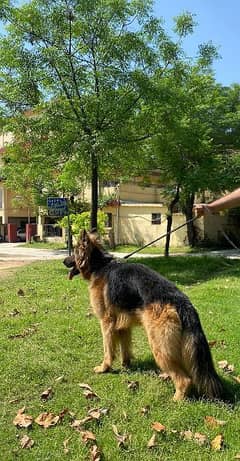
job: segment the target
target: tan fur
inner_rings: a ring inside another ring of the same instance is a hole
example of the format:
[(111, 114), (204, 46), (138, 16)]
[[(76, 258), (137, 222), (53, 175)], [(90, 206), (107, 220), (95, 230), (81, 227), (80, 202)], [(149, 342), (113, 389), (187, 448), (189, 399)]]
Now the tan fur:
[(146, 331), (149, 343), (155, 359), (158, 366), (170, 376), (174, 383), (176, 390), (174, 399), (177, 400), (183, 399), (188, 392), (191, 385), (191, 380), (185, 368), (182, 353), (182, 330), (180, 320), (175, 308), (170, 305), (161, 306), (158, 304), (146, 305), (144, 310), (135, 310), (131, 313), (120, 311), (117, 307), (110, 304), (107, 295), (107, 289), (106, 282), (103, 278), (92, 277), (90, 285), (90, 300), (95, 314), (100, 321), (103, 340), (104, 356), (102, 365), (95, 367), (95, 372), (100, 373), (108, 371), (111, 367), (118, 348), (120, 349), (122, 363), (124, 366), (129, 365), (132, 356), (131, 347), (131, 329), (137, 325), (142, 325)]

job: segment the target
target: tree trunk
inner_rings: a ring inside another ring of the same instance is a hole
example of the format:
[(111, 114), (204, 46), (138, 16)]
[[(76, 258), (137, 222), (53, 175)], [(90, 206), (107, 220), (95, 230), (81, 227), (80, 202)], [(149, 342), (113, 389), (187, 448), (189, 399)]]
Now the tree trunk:
[(165, 249), (164, 256), (167, 257), (169, 256), (170, 240), (171, 236), (170, 232), (171, 232), (173, 217), (172, 218), (174, 207), (178, 202), (180, 197), (179, 192), (179, 185), (178, 185), (174, 199), (170, 202), (170, 204), (168, 208), (167, 223), (167, 233), (165, 245)]
[[(192, 211), (195, 197), (195, 193), (189, 193), (189, 194), (186, 199), (184, 207), (184, 212), (186, 217), (186, 221), (192, 220), (193, 216), (193, 212)], [(195, 246), (196, 242), (196, 237), (197, 237), (196, 233), (196, 229), (193, 221), (190, 222), (188, 222), (187, 227), (188, 242), (191, 247)]]
[(91, 230), (94, 229), (98, 230), (97, 229), (97, 221), (98, 201), (98, 164), (97, 157), (95, 151), (93, 151), (91, 155), (91, 169), (92, 173), (91, 178)]

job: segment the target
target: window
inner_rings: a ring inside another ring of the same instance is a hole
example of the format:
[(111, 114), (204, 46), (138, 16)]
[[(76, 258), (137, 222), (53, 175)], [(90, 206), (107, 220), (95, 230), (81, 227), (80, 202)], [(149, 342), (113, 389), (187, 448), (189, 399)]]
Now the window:
[(161, 224), (161, 213), (152, 213), (152, 223), (153, 225), (157, 225)]
[(113, 220), (112, 217), (112, 213), (107, 213), (106, 226), (106, 227), (110, 227), (111, 229)]

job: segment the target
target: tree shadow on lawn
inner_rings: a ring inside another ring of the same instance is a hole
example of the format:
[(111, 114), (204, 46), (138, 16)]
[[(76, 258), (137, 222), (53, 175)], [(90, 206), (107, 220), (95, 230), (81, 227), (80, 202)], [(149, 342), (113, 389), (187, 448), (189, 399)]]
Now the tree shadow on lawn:
[[(222, 257), (200, 256), (195, 257), (193, 256), (188, 257), (186, 256), (175, 256), (177, 257), (162, 258), (145, 258), (141, 259), (141, 262), (170, 280), (177, 284), (184, 285), (191, 285), (213, 279), (216, 277), (223, 277), (240, 276), (240, 260), (227, 259)], [(140, 261), (135, 259), (130, 261), (129, 263), (134, 262), (138, 262)]]

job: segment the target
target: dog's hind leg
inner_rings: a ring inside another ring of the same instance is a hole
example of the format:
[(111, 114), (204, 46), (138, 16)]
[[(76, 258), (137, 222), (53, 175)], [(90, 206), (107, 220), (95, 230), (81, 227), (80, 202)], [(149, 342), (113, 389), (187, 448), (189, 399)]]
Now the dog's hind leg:
[(120, 349), (122, 364), (125, 367), (129, 367), (132, 357), (132, 335), (131, 328), (127, 328), (129, 329), (123, 329), (118, 331), (120, 345)]
[(119, 336), (118, 331), (115, 330), (115, 322), (107, 318), (101, 319), (101, 327), (103, 340), (104, 356), (103, 361), (101, 365), (94, 368), (95, 373), (103, 373), (108, 371), (111, 369), (112, 363), (115, 357), (116, 349), (119, 342)]
[(182, 400), (188, 393), (191, 386), (192, 382), (184, 367), (182, 357), (182, 329), (180, 320), (176, 311), (173, 306), (167, 306), (157, 315), (156, 305), (152, 310), (148, 309), (144, 312), (143, 322), (154, 357), (159, 367), (171, 377), (175, 387), (175, 391), (174, 400)]

